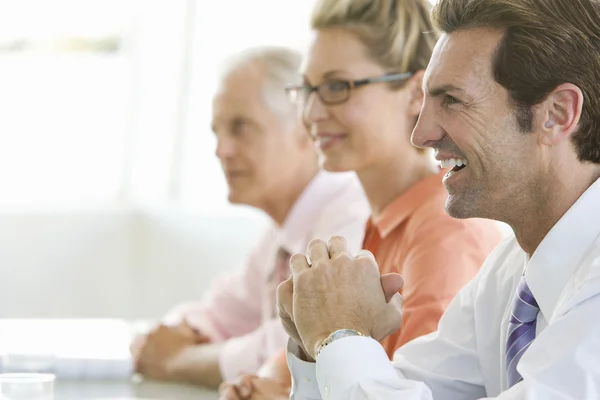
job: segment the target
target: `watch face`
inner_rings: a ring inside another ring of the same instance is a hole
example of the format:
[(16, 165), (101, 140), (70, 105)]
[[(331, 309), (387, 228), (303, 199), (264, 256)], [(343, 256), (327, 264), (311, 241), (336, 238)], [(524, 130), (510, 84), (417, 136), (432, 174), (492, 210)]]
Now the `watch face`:
[(356, 331), (352, 330), (345, 329), (343, 330), (339, 330), (334, 333), (331, 338), (333, 340), (331, 341), (345, 337), (352, 336), (361, 336), (361, 334)]
[(349, 329), (342, 329), (332, 333), (322, 342), (317, 351), (316, 356), (318, 356), (322, 349), (332, 342), (338, 339), (351, 336), (364, 336), (363, 334), (357, 331)]

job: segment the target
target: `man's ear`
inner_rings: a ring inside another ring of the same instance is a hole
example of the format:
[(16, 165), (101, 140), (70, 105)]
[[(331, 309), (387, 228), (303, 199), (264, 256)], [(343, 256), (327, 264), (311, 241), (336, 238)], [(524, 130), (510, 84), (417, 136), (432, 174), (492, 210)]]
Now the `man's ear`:
[(540, 116), (539, 120), (540, 143), (549, 146), (554, 146), (571, 137), (576, 132), (581, 116), (582, 108), (584, 99), (582, 91), (576, 85), (569, 83), (565, 83), (560, 85), (551, 92), (543, 103), (539, 106), (538, 111)]

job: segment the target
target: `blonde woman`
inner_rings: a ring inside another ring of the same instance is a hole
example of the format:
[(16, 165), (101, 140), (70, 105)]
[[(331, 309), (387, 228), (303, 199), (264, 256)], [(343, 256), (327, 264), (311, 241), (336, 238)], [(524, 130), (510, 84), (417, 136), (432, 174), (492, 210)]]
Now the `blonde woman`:
[[(403, 275), (403, 320), (399, 330), (381, 342), (390, 358), (398, 347), (415, 338), (436, 330), (439, 319), (456, 293), (475, 276), (484, 259), (502, 238), (494, 222), (480, 219), (460, 220), (451, 218), (445, 212), (446, 192), (442, 183), (443, 176), (464, 166), (461, 160), (450, 160), (440, 169), (428, 153), (410, 144), (410, 135), (417, 121), (422, 104), (422, 78), (437, 39), (429, 17), (429, 0), (318, 0), (312, 16), (313, 37), (302, 71), (304, 84), (288, 88), (289, 96), (296, 104), (320, 154), (323, 168), (334, 172), (355, 171), (369, 200), (372, 214), (367, 226), (363, 247), (373, 253), (382, 274), (395, 272)], [(236, 383), (223, 384), (221, 397), (235, 399), (272, 397), (289, 395), (284, 352), (268, 368), (264, 378), (243, 377)]]

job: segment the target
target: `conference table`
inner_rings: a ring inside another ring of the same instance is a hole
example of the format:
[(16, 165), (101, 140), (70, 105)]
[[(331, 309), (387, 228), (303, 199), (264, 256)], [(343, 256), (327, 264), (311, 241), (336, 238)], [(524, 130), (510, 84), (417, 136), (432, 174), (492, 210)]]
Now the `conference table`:
[(133, 374), (129, 345), (133, 337), (155, 323), (148, 321), (131, 321), (112, 319), (0, 319), (0, 372), (37, 372), (52, 373), (56, 375), (55, 390), (55, 400), (213, 400), (218, 398), (217, 391), (181, 384), (174, 384), (145, 380)]
[(61, 381), (60, 379), (56, 382), (55, 389), (55, 400), (150, 400), (214, 400), (219, 399), (216, 391), (184, 385), (146, 381), (138, 383), (124, 381), (120, 382), (116, 381)]

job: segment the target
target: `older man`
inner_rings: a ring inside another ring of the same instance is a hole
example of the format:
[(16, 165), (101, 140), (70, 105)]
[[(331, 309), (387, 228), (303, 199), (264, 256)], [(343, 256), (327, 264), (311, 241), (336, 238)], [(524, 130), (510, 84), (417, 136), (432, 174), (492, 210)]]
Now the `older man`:
[(402, 284), (398, 276), (381, 279), (371, 254), (353, 255), (342, 238), (311, 242), (308, 250), (312, 265), (301, 254), (292, 258), (293, 278), (279, 286), (280, 314), (288, 332), (299, 346), (290, 343), (288, 358), (294, 380), (293, 399), (393, 399), (414, 400), (437, 399), (468, 400), (487, 398), (507, 400), (596, 399), (600, 397), (600, 244), (600, 2), (596, 0), (439, 0), (434, 17), (443, 33), (424, 78), (424, 106), (412, 140), (418, 146), (435, 148), (438, 160), (460, 159), (465, 166), (452, 169), (443, 180), (449, 194), (446, 205), (448, 213), (457, 218), (482, 217), (507, 222), (515, 232), (490, 255), (476, 278), (458, 294), (442, 318), (438, 331), (401, 347), (391, 365), (378, 340), (396, 329), (401, 318), (396, 291)]
[(150, 378), (185, 381), (216, 387), (223, 379), (231, 379), (242, 373), (255, 373), (261, 364), (286, 342), (288, 338), (276, 313), (275, 297), (277, 285), (289, 277), (289, 254), (304, 251), (312, 238), (334, 235), (347, 235), (351, 248), (359, 250), (369, 212), (367, 203), (357, 179), (351, 174), (332, 174), (319, 171), (316, 151), (297, 116), (296, 110), (285, 97), (285, 85), (298, 79), (300, 55), (288, 48), (253, 48), (233, 57), (229, 62), (213, 102), (212, 128), (217, 139), (216, 154), (220, 161), (229, 187), (229, 199), (232, 203), (249, 205), (262, 210), (270, 216), (273, 222), (259, 240), (243, 268), (236, 273), (222, 276), (216, 280), (202, 302), (179, 306), (165, 318), (165, 322), (133, 345), (137, 371)]

